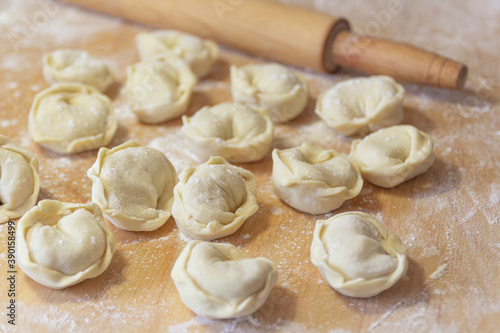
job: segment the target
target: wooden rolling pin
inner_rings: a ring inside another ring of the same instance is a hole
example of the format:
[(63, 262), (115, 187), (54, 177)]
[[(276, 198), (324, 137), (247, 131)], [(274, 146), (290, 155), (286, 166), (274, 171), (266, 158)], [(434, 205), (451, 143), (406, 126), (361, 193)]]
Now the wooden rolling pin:
[(436, 54), (405, 44), (360, 35), (350, 32), (349, 24), (345, 19), (332, 17), (326, 14), (276, 2), (263, 0), (116, 0), (109, 1), (95, 0), (61, 0), (84, 7), (161, 28), (181, 30), (256, 55), (294, 65), (324, 71), (331, 72), (342, 66), (372, 74), (384, 74), (405, 82), (457, 89), (462, 88), (467, 76), (467, 66)]

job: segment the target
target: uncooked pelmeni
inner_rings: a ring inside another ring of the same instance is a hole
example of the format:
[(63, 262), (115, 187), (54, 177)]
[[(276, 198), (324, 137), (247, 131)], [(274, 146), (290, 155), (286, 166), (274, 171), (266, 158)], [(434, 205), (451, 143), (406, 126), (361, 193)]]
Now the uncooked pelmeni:
[(117, 127), (117, 122), (112, 104), (108, 97), (100, 93), (94, 88), (87, 85), (71, 83), (61, 83), (42, 91), (35, 96), (29, 115), (28, 129), (33, 140), (48, 149), (61, 154), (75, 153), (95, 149), (108, 144), (115, 134)]
[(278, 271), (276, 266), (271, 260), (264, 258), (251, 258), (243, 252), (230, 244), (193, 241), (186, 246), (177, 259), (171, 271), (171, 276), (184, 304), (198, 315), (208, 318), (217, 319), (235, 318), (249, 315), (258, 310), (266, 301), (278, 278)]
[(391, 287), (406, 273), (408, 264), (404, 246), (398, 236), (393, 233), (369, 214), (358, 212), (348, 212), (331, 217), (326, 220), (321, 220), (316, 222), (311, 249), (311, 262), (318, 267), (319, 271), (332, 288), (346, 296), (359, 297), (369, 297), (374, 296)]
[(32, 153), (18, 147), (7, 137), (0, 135), (0, 224), (6, 222), (11, 219), (18, 218), (35, 205), (38, 197), (40, 187), (39, 176), (39, 162), (37, 157)]
[(108, 66), (101, 60), (94, 57), (85, 51), (68, 49), (60, 49), (44, 55), (43, 60), (43, 74), (46, 82), (50, 84), (63, 83), (80, 83), (90, 85), (96, 88), (100, 91), (104, 91), (114, 82), (114, 78)]
[(382, 187), (389, 188), (396, 186), (410, 179), (427, 171), (434, 162), (434, 155), (433, 151), (434, 143), (432, 138), (427, 134), (410, 125), (400, 125), (379, 130), (369, 135), (362, 140), (355, 140), (352, 145), (351, 158), (358, 163), (362, 174), (365, 179), (374, 184)]
[(189, 104), (191, 98), (192, 90), (197, 81), (196, 77), (192, 72), (187, 64), (181, 59), (173, 57), (160, 57), (143, 61), (132, 65), (127, 68), (127, 80), (125, 86), (125, 92), (129, 100), (131, 110), (135, 113), (139, 120), (145, 123), (160, 123), (181, 116), (186, 110)]
[(326, 150), (306, 144), (297, 147), (283, 150), (274, 149), (272, 156), (273, 160), (272, 183), (275, 193), (284, 201), (291, 206), (303, 212), (314, 214), (323, 214), (340, 207), (343, 202), (358, 195), (363, 185), (361, 174), (357, 166), (334, 150)]
[(84, 204), (66, 203), (54, 200), (42, 200), (22, 217), (18, 224), (16, 234), (16, 258), (24, 273), (37, 282), (45, 286), (55, 289), (61, 289), (100, 275), (109, 265), (116, 248), (114, 237), (104, 222), (102, 212), (96, 204)]
[(273, 136), (274, 127), (272, 121), (265, 110), (237, 103), (224, 103), (211, 107), (206, 105), (191, 117), (182, 116), (183, 125), (181, 129), (188, 140), (188, 149), (204, 162), (212, 156), (220, 156), (232, 163), (252, 162), (262, 159), (269, 150)]
[(159, 30), (159, 31), (139, 33), (136, 37), (136, 45), (140, 56), (142, 60), (153, 58), (160, 55), (176, 56), (187, 62), (194, 74), (200, 77), (207, 75), (210, 71), (218, 56), (219, 50), (218, 46), (213, 40), (205, 40), (189, 34), (173, 30)]
[(339, 83), (318, 97), (315, 110), (316, 114), (330, 127), (343, 135), (364, 134), (386, 127), (401, 124), (403, 117), (403, 110), (402, 106), (405, 93), (404, 88), (390, 77), (386, 76), (373, 76), (368, 78), (358, 78), (352, 79)]
[(238, 68), (232, 65), (230, 71), (232, 96), (234, 101), (250, 104), (256, 104), (268, 111), (274, 122), (285, 122), (298, 116), (304, 109), (307, 103), (308, 97), (308, 91), (307, 82), (300, 74), (292, 72), (287, 68), (278, 64), (272, 64), (256, 65), (252, 64)]
[(252, 173), (242, 168), (231, 165), (221, 157), (217, 156), (211, 158), (204, 164), (194, 167), (187, 167), (181, 173), (179, 182), (174, 189), (174, 201), (172, 209), (172, 214), (180, 230), (190, 238), (204, 240), (212, 240), (232, 234), (252, 215), (259, 209), (256, 198), (256, 179)]
[(87, 173), (92, 182), (92, 201), (98, 204), (107, 218), (117, 227), (125, 230), (136, 231), (151, 231), (160, 227), (170, 218), (173, 199), (173, 189), (178, 180), (174, 167), (162, 152), (154, 149), (144, 147), (133, 141), (129, 141), (112, 149), (100, 148), (96, 161)]

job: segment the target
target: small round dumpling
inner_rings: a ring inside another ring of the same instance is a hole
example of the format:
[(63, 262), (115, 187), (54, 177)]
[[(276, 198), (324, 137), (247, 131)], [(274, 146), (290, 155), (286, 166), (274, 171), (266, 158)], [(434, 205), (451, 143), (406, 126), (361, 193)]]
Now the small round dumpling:
[(391, 287), (406, 273), (408, 264), (404, 246), (398, 236), (393, 233), (373, 217), (368, 214), (360, 212), (348, 212), (331, 217), (326, 220), (317, 220), (311, 247), (311, 261), (319, 270), (322, 275), (333, 289), (347, 296), (356, 297), (369, 297), (374, 296)]
[(242, 168), (231, 165), (221, 157), (217, 156), (211, 158), (204, 164), (194, 167), (186, 167), (179, 176), (180, 180), (174, 189), (174, 201), (172, 209), (172, 214), (180, 230), (187, 236), (194, 239), (211, 240), (223, 237), (232, 234), (252, 215), (259, 209), (256, 198), (256, 179), (252, 173)]
[(85, 51), (68, 49), (60, 49), (44, 55), (43, 60), (43, 74), (46, 82), (50, 84), (63, 83), (80, 83), (90, 85), (96, 88), (101, 92), (106, 90), (114, 80), (113, 76), (108, 66), (101, 60), (94, 57)]
[(38, 197), (40, 187), (39, 176), (39, 162), (37, 157), (32, 153), (18, 147), (7, 137), (0, 135), (0, 224), (8, 221), (9, 219), (18, 218), (35, 205)]
[(193, 88), (197, 82), (197, 78), (192, 72), (187, 64), (181, 59), (173, 57), (159, 57), (152, 59), (143, 61), (132, 65), (127, 68), (127, 80), (125, 86), (125, 92), (129, 100), (131, 109), (142, 123), (158, 123), (179, 117), (186, 111), (190, 101)]
[(188, 140), (190, 151), (203, 161), (207, 160), (212, 156), (220, 156), (232, 163), (252, 162), (262, 159), (269, 150), (272, 141), (274, 128), (272, 121), (265, 110), (237, 103), (223, 103), (212, 107), (206, 106), (201, 109), (191, 117), (182, 116), (183, 125), (181, 129)]
[(400, 125), (379, 130), (369, 135), (362, 140), (355, 140), (352, 145), (351, 158), (358, 163), (362, 174), (365, 179), (374, 184), (382, 187), (389, 188), (396, 186), (410, 179), (427, 171), (434, 162), (434, 155), (433, 151), (434, 143), (432, 138), (427, 134), (410, 125)]
[(92, 182), (92, 201), (98, 204), (107, 218), (116, 226), (121, 229), (133, 231), (151, 231), (160, 227), (170, 218), (173, 199), (173, 189), (178, 180), (174, 167), (162, 152), (154, 149), (143, 147), (133, 141), (129, 141), (112, 149), (100, 148), (96, 161), (87, 173)]
[(96, 204), (82, 204), (66, 203), (54, 200), (42, 200), (22, 217), (18, 223), (16, 237), (16, 257), (23, 272), (38, 283), (53, 289), (61, 289), (100, 275), (109, 265), (116, 248), (114, 237), (104, 222), (102, 212)]
[(404, 88), (390, 77), (386, 76), (372, 76), (367, 78), (358, 78), (352, 79), (339, 83), (318, 97), (315, 112), (327, 125), (336, 131), (344, 135), (365, 134), (386, 127), (400, 124), (403, 119), (403, 110), (402, 106), (405, 93)]
[(303, 144), (299, 147), (282, 150), (274, 149), (273, 156), (272, 186), (275, 192), (281, 199), (291, 206), (301, 211), (312, 214), (322, 214), (339, 208), (345, 201), (358, 195), (362, 188), (363, 182), (359, 168), (337, 152), (333, 150), (325, 150), (307, 144)]
[(213, 40), (204, 40), (192, 35), (173, 30), (160, 30), (152, 32), (145, 32), (141, 33), (136, 36), (136, 45), (141, 59), (146, 60), (160, 55), (175, 56), (180, 58), (186, 62), (190, 67), (194, 74), (201, 78), (208, 74), (218, 56), (219, 50), (218, 46)]
[(230, 70), (232, 98), (235, 102), (239, 102), (258, 105), (268, 111), (273, 121), (278, 122), (285, 122), (296, 117), (303, 111), (306, 106), (308, 98), (308, 91), (307, 82), (300, 74), (292, 72), (287, 68), (278, 64), (270, 64), (256, 65), (252, 64), (238, 68), (232, 65)]
[(116, 133), (117, 123), (112, 103), (108, 97), (100, 93), (94, 88), (87, 85), (71, 83), (61, 83), (42, 91), (35, 96), (29, 115), (28, 129), (33, 140), (48, 149), (61, 154), (75, 153), (95, 149), (108, 144)]
[(215, 319), (223, 319), (240, 317), (252, 314), (264, 304), (278, 279), (278, 271), (276, 266), (271, 260), (264, 258), (251, 258), (243, 252), (230, 244), (193, 241), (186, 246), (177, 259), (171, 271), (171, 276), (184, 304), (199, 316)]

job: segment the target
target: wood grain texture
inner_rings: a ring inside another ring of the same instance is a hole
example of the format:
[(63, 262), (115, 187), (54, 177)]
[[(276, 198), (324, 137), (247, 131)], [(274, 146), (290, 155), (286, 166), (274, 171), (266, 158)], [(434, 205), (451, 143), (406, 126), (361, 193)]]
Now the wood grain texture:
[[(251, 316), (235, 320), (212, 321), (197, 317), (183, 305), (170, 278), (171, 266), (187, 241), (179, 232), (172, 219), (155, 232), (127, 232), (110, 226), (117, 239), (117, 251), (109, 268), (100, 276), (64, 290), (52, 290), (39, 285), (18, 270), (16, 285), (17, 326), (7, 325), (6, 308), (8, 300), (6, 278), (7, 227), (0, 225), (0, 330), (8, 332), (138, 332), (269, 332), (494, 332), (500, 326), (500, 242), (498, 222), (500, 198), (499, 104), (500, 73), (497, 52), (500, 47), (497, 36), (500, 8), (494, 2), (485, 0), (474, 3), (400, 1), (403, 10), (385, 22), (377, 21), (377, 13), (387, 9), (387, 1), (287, 1), (350, 18), (354, 31), (365, 32), (375, 22), (379, 27), (376, 37), (405, 41), (456, 59), (470, 66), (470, 77), (463, 92), (405, 85), (404, 121), (430, 134), (436, 141), (436, 162), (428, 172), (393, 189), (383, 189), (366, 183), (360, 195), (330, 214), (314, 216), (301, 213), (289, 207), (273, 194), (270, 184), (271, 158), (270, 153), (260, 162), (240, 165), (257, 175), (259, 210), (237, 233), (218, 241), (233, 243), (252, 256), (264, 256), (274, 261), (281, 272), (278, 284), (263, 307)], [(41, 60), (44, 53), (62, 47), (82, 48), (102, 58), (112, 66), (119, 82), (107, 93), (113, 98), (120, 125), (111, 147), (131, 139), (164, 152), (179, 172), (184, 166), (197, 164), (185, 149), (179, 119), (155, 126), (140, 124), (128, 109), (120, 90), (125, 80), (125, 67), (139, 59), (134, 44), (134, 36), (147, 28), (53, 2), (33, 0), (17, 1), (11, 0), (0, 4), (0, 31), (5, 38), (0, 39), (0, 133), (9, 136), (18, 145), (35, 153), (40, 158), (41, 198), (75, 202), (89, 202), (91, 183), (85, 174), (96, 158), (96, 151), (67, 156), (51, 153), (31, 141), (27, 129), (28, 114), (34, 94), (47, 86), (42, 77)], [(330, 288), (310, 261), (309, 252), (315, 220), (350, 210), (360, 210), (374, 215), (403, 239), (409, 258), (409, 272), (394, 287), (373, 298), (359, 299), (342, 296)], [(294, 121), (277, 126), (273, 146), (283, 148), (307, 142), (349, 154), (351, 139), (339, 136), (327, 128), (313, 112), (317, 96), (337, 82), (356, 76), (354, 72), (342, 71), (334, 75), (302, 72), (309, 82), (310, 98), (306, 111)], [(230, 100), (229, 66), (261, 61), (224, 49), (211, 74), (196, 87), (188, 114), (192, 114), (203, 106)]]

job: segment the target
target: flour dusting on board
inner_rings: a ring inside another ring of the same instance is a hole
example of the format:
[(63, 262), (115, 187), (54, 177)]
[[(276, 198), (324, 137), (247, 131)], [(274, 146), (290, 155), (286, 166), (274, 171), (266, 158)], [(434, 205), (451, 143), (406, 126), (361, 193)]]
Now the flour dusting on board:
[[(359, 196), (345, 203), (338, 211), (314, 217), (297, 212), (282, 202), (273, 192), (269, 176), (270, 170), (253, 165), (258, 181), (258, 197), (260, 210), (229, 240), (245, 252), (276, 259), (280, 275), (278, 285), (262, 308), (252, 315), (234, 320), (208, 320), (191, 314), (183, 305), (169, 277), (170, 271), (157, 270), (161, 262), (170, 268), (183, 246), (192, 240), (180, 233), (172, 219), (155, 233), (130, 233), (112, 227), (117, 239), (117, 252), (108, 270), (100, 277), (93, 279), (100, 288), (90, 288), (87, 282), (52, 294), (44, 289), (39, 293), (35, 283), (19, 273), (19, 298), (34, 292), (35, 301), (18, 301), (20, 327), (36, 327), (48, 331), (86, 331), (90, 327), (138, 330), (148, 323), (160, 322), (162, 316), (175, 313), (177, 320), (163, 330), (171, 332), (211, 331), (230, 332), (284, 331), (288, 332), (327, 331), (334, 333), (352, 332), (337, 325), (340, 320), (334, 312), (312, 328), (304, 323), (313, 321), (314, 310), (294, 309), (297, 299), (320, 291), (328, 294), (328, 304), (315, 304), (321, 300), (314, 299), (310, 306), (336, 307), (366, 325), (369, 332), (441, 332), (476, 331), (485, 316), (500, 313), (500, 297), (494, 288), (487, 294), (481, 286), (496, 286), (498, 278), (490, 267), (500, 260), (500, 243), (498, 239), (500, 191), (498, 141), (498, 104), (490, 97), (500, 82), (498, 64), (482, 63), (483, 58), (496, 59), (496, 55), (484, 55), (470, 64), (471, 74), (465, 92), (405, 85), (404, 123), (413, 125), (431, 134), (435, 141), (436, 163), (416, 182), (412, 181), (390, 190), (381, 189), (366, 182)], [(140, 28), (124, 24), (119, 20), (48, 0), (8, 0), (0, 5), (0, 30), (6, 37), (0, 44), (5, 51), (0, 57), (0, 67), (6, 83), (0, 93), (0, 134), (7, 134), (17, 144), (42, 156), (40, 165), (41, 199), (51, 198), (65, 201), (86, 202), (91, 201), (91, 181), (84, 175), (95, 160), (96, 151), (68, 156), (53, 154), (41, 148), (32, 141), (27, 130), (27, 117), (33, 96), (46, 86), (41, 71), (41, 58), (44, 52), (63, 47), (79, 48), (85, 45), (97, 54), (106, 54), (105, 59), (115, 71), (120, 82), (112, 97), (120, 127), (111, 146), (133, 139), (146, 146), (160, 150), (169, 158), (178, 173), (185, 167), (198, 165), (199, 161), (185, 149), (186, 142), (180, 130), (181, 120), (155, 126), (147, 126), (138, 122), (119, 90), (125, 79), (125, 67), (138, 60), (132, 37)], [(372, 214), (400, 236), (406, 247), (410, 263), (407, 277), (381, 295), (368, 299), (341, 297), (331, 289), (311, 263), (308, 251), (313, 236), (314, 220), (324, 219), (349, 210), (362, 210)], [(415, 14), (404, 20), (395, 18), (390, 24), (400, 24), (401, 36), (386, 36), (387, 28), (381, 26), (380, 37), (398, 38), (409, 35), (415, 44), (452, 56), (474, 59), (476, 50), (483, 49), (475, 24), (463, 26), (465, 11), (477, 19), (484, 11), (474, 7), (474, 3), (451, 6), (431, 1), (419, 6), (414, 2), (400, 0), (401, 6)], [(289, 123), (276, 126), (273, 147), (288, 148), (306, 142), (349, 155), (352, 139), (337, 135), (313, 114), (314, 104), (319, 93), (354, 75), (344, 70), (334, 76), (306, 71), (301, 72), (309, 82), (311, 98), (305, 113)], [(337, 15), (350, 16), (353, 27), (363, 30), (366, 22), (376, 22), (372, 14), (385, 9), (386, 3), (379, 0), (366, 9), (366, 2), (356, 1), (345, 2), (318, 0), (311, 2), (315, 8)], [(222, 61), (212, 78), (205, 79), (196, 87), (197, 101), (190, 109), (191, 114), (203, 105), (231, 100), (228, 67)], [(451, 15), (453, 23), (438, 34), (430, 24), (421, 26), (418, 18), (430, 11)], [(474, 310), (453, 322), (446, 315), (458, 304)], [(490, 42), (494, 43), (499, 22), (495, 19), (487, 22), (482, 32), (491, 37)], [(225, 49), (221, 57), (237, 59), (239, 65), (255, 60)], [(490, 19), (500, 12), (499, 4), (491, 0)], [(484, 185), (483, 175), (495, 175), (496, 182)], [(464, 136), (472, 142), (466, 146), (456, 145)], [(134, 278), (147, 280), (147, 287), (139, 287)], [(257, 239), (269, 246), (251, 248)], [(6, 235), (6, 225), (0, 225), (0, 235)], [(0, 321), (0, 330), (8, 330), (4, 321)], [(6, 237), (0, 237), (2, 248), (6, 247)], [(39, 23), (32, 22), (35, 13), (40, 16)], [(279, 222), (271, 234), (269, 224)], [(287, 0), (288, 3), (301, 4), (301, 0)], [(2, 251), (0, 259), (4, 263), (7, 257)], [(102, 39), (103, 34), (112, 35), (112, 39)], [(402, 197), (404, 205), (395, 205)], [(488, 48), (491, 54), (499, 48)], [(458, 272), (467, 278), (458, 279)], [(447, 216), (445, 221), (435, 216)], [(86, 313), (86, 318), (74, 313)], [(216, 90), (218, 97), (210, 96)]]

